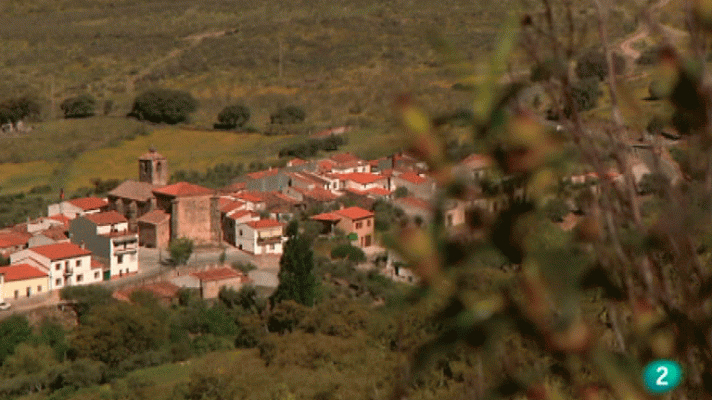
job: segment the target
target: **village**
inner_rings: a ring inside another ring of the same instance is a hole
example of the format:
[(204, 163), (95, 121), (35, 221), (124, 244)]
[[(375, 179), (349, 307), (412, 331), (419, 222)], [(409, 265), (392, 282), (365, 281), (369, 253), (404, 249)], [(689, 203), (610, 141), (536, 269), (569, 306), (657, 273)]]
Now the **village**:
[[(47, 216), (2, 229), (0, 233), (0, 250), (10, 265), (0, 267), (0, 297), (5, 300), (0, 308), (9, 309), (16, 302), (26, 309), (59, 302), (58, 291), (67, 286), (97, 284), (107, 284), (116, 289), (115, 297), (125, 299), (136, 289), (147, 290), (168, 301), (175, 300), (181, 288), (197, 289), (205, 299), (216, 298), (221, 287), (239, 289), (246, 284), (275, 288), (278, 283), (279, 261), (286, 239), (285, 228), (290, 219), (301, 218), (313, 222), (323, 237), (341, 235), (367, 255), (367, 265), (377, 259), (386, 260), (379, 272), (395, 280), (412, 283), (416, 279), (397, 257), (379, 243), (374, 207), (377, 202), (390, 204), (416, 225), (428, 225), (433, 219), (433, 201), (439, 189), (426, 164), (408, 153), (400, 152), (380, 159), (364, 160), (351, 153), (338, 153), (315, 160), (292, 159), (282, 168), (271, 168), (237, 177), (232, 184), (217, 190), (186, 182), (169, 183), (169, 160), (152, 148), (138, 158), (138, 180), (125, 180), (103, 198), (89, 197), (64, 200), (48, 206)], [(507, 192), (487, 190), (484, 183), (499, 180), (493, 159), (489, 155), (471, 154), (454, 166), (454, 174), (480, 189), (463, 199), (447, 199), (443, 221), (450, 235), (464, 232), (468, 214), (477, 209), (495, 213), (512, 201), (526, 197), (524, 187)], [(655, 167), (651, 149), (631, 141), (630, 152), (633, 173), (640, 192)], [(189, 238), (197, 247), (188, 265), (178, 268), (171, 264), (168, 249), (173, 239)], [(572, 229), (576, 222), (577, 205), (572, 199), (558, 221), (563, 229)], [(680, 179), (679, 167), (666, 152), (662, 171), (673, 184)], [(570, 182), (578, 186), (597, 182), (598, 175), (587, 172), (571, 176)], [(603, 178), (621, 182), (623, 176), (613, 169)], [(231, 267), (231, 263), (256, 266), (254, 270), (244, 271)]]

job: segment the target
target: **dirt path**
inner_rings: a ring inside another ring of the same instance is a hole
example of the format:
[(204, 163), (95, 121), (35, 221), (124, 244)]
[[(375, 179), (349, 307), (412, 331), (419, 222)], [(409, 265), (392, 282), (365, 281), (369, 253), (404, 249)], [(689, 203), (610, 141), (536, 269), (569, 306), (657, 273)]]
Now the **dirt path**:
[(129, 77), (127, 83), (127, 88), (131, 91), (133, 91), (136, 83), (145, 77), (158, 67), (178, 57), (185, 52), (194, 48), (200, 44), (204, 39), (211, 38), (216, 38), (224, 36), (233, 32), (230, 30), (224, 30), (220, 31), (211, 31), (199, 33), (188, 36), (182, 39), (188, 42), (188, 45), (184, 47), (174, 49), (164, 56), (153, 62), (134, 75)]
[[(649, 36), (650, 32), (648, 26), (643, 22), (639, 22), (638, 27), (634, 33), (619, 44), (620, 52), (632, 63), (640, 57), (641, 52), (634, 48), (635, 43)], [(662, 27), (666, 34), (679, 37), (686, 36), (686, 32), (678, 29), (666, 26)], [(651, 7), (650, 12), (653, 12), (667, 5), (671, 0), (661, 0), (656, 4)]]

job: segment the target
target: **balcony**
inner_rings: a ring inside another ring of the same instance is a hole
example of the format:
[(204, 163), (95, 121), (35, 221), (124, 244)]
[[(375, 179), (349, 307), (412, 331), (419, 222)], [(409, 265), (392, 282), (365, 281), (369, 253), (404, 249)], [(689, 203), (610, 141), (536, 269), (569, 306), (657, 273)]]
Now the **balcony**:
[(64, 273), (63, 273), (65, 277), (73, 274), (73, 268), (71, 267), (67, 267), (64, 269)]
[(284, 240), (282, 236), (271, 236), (269, 237), (261, 237), (257, 238), (257, 243), (258, 245), (271, 244), (275, 244), (280, 243)]

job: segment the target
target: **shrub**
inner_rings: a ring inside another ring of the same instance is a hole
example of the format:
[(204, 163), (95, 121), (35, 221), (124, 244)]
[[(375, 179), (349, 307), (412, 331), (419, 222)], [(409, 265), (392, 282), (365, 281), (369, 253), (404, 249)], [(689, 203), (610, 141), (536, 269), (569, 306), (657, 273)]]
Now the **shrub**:
[(60, 108), (62, 109), (65, 118), (82, 118), (92, 116), (95, 114), (96, 102), (95, 98), (88, 94), (83, 94), (78, 96), (66, 99), (61, 103)]
[[(573, 98), (578, 111), (587, 111), (596, 107), (598, 103), (598, 100), (602, 93), (599, 87), (599, 81), (595, 78), (587, 78), (589, 79), (584, 79), (574, 84), (571, 89)], [(566, 114), (570, 114), (570, 110), (566, 110)]]
[[(602, 52), (594, 51), (589, 51), (577, 59), (575, 71), (578, 77), (583, 80), (583, 79), (595, 77), (602, 81), (608, 75), (608, 69), (605, 56)], [(620, 55), (614, 52), (612, 55), (614, 67), (614, 73), (619, 74), (625, 70), (625, 59)]]
[(187, 121), (190, 113), (194, 112), (197, 108), (198, 104), (191, 94), (184, 91), (165, 89), (153, 89), (145, 92), (137, 96), (134, 101), (133, 107), (129, 115), (140, 120), (144, 120), (156, 123), (163, 123), (174, 124)]
[(224, 108), (217, 116), (218, 122), (213, 126), (217, 129), (233, 129), (237, 127), (242, 127), (250, 118), (250, 112), (249, 108), (243, 105), (231, 105)]
[(354, 262), (365, 262), (366, 258), (365, 253), (360, 248), (353, 246), (349, 244), (342, 244), (333, 248), (331, 252), (331, 257), (338, 259), (347, 259)]
[(273, 124), (278, 124), (282, 125), (287, 124), (293, 124), (305, 121), (306, 114), (304, 110), (298, 107), (294, 106), (288, 106), (283, 108), (270, 115), (270, 122)]

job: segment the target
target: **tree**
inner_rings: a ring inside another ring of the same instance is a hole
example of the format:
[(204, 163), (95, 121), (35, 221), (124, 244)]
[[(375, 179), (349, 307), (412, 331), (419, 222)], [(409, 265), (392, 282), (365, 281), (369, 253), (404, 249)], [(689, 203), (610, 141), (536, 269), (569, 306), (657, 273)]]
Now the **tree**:
[(144, 92), (136, 97), (131, 111), (129, 115), (140, 120), (144, 120), (156, 123), (163, 123), (174, 124), (187, 121), (190, 114), (197, 109), (198, 103), (190, 93), (184, 91), (167, 89), (155, 89)]
[(250, 120), (250, 112), (249, 108), (243, 105), (231, 105), (224, 108), (217, 116), (218, 121), (215, 125), (215, 129), (233, 129), (237, 127), (241, 127)]
[(77, 327), (71, 343), (79, 357), (85, 357), (103, 362), (111, 366), (115, 366), (130, 356), (154, 349), (168, 339), (168, 332), (166, 324), (147, 308), (120, 302), (94, 308), (84, 323)]
[(88, 94), (83, 94), (78, 96), (66, 99), (61, 103), (60, 107), (64, 114), (65, 118), (82, 118), (92, 116), (95, 114), (96, 102), (95, 98)]
[(189, 259), (192, 254), (194, 245), (193, 241), (184, 237), (172, 240), (169, 245), (169, 250), (171, 261), (174, 265), (185, 265)]
[(309, 241), (298, 233), (298, 226), (295, 220), (287, 227), (287, 235), (289, 238), (285, 246), (283, 254), (280, 260), (279, 284), (275, 292), (270, 298), (273, 304), (286, 300), (293, 300), (298, 303), (308, 306), (312, 306), (316, 299), (318, 282), (313, 272), (313, 253)]
[(112, 296), (112, 291), (106, 287), (94, 284), (95, 285), (67, 286), (60, 290), (60, 297), (64, 300), (72, 300), (75, 302), (73, 306), (77, 313), (80, 319), (84, 318), (91, 310), (92, 308), (105, 305), (114, 302), (115, 300)]
[(273, 124), (293, 124), (305, 121), (306, 114), (303, 109), (295, 106), (288, 106), (283, 108), (270, 115), (270, 122)]
[[(571, 86), (571, 92), (574, 102), (577, 111), (587, 111), (595, 108), (598, 104), (598, 100), (602, 93), (599, 87), (599, 82), (597, 78), (588, 78), (579, 81)], [(571, 111), (566, 107), (566, 114), (571, 116)]]
[(409, 194), (407, 187), (403, 186), (400, 186), (399, 188), (398, 186), (394, 192), (394, 197), (397, 198), (402, 198), (408, 196), (408, 192)]
[(15, 124), (16, 123), (27, 118), (39, 118), (41, 107), (38, 101), (33, 96), (21, 96), (3, 101), (0, 105), (0, 124), (9, 123)]
[(27, 341), (32, 336), (32, 330), (26, 317), (14, 314), (13, 315), (1, 322), (0, 323), (0, 364), (4, 363), (6, 358), (14, 353), (16, 346), (23, 342)]

